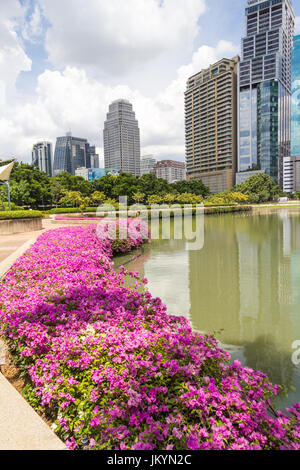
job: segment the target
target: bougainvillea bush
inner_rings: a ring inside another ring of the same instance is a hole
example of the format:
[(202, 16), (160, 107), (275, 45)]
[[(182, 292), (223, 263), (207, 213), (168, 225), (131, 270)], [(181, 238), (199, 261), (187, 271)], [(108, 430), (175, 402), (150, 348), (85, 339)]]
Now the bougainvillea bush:
[[(187, 319), (167, 315), (161, 300), (137, 288), (141, 283), (137, 274), (123, 269), (118, 274), (114, 271), (111, 259), (113, 255), (112, 242), (109, 238), (100, 239), (94, 226), (61, 228), (44, 233), (29, 251), (16, 262), (1, 285), (1, 310), (2, 330), (21, 369), (29, 375), (30, 383), (26, 389), (26, 396), (33, 405), (52, 419), (54, 429), (70, 449), (181, 449), (300, 449), (300, 404), (295, 404), (286, 414), (272, 409), (271, 402), (279, 387), (272, 385), (264, 374), (241, 366), (237, 361), (230, 365), (229, 355), (220, 349), (215, 338), (194, 333)], [(143, 242), (141, 238), (127, 241), (129, 249)], [(132, 286), (125, 287), (124, 279), (129, 275), (133, 278)], [(142, 224), (136, 230), (144, 230)]]

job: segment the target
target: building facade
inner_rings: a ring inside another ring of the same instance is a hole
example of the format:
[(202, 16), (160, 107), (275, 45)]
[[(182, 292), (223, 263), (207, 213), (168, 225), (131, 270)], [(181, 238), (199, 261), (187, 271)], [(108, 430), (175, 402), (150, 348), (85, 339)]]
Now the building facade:
[(292, 133), (291, 138), (291, 156), (300, 156), (300, 35), (294, 37), (294, 44), (292, 58), (292, 104), (291, 129)]
[(84, 167), (89, 169), (91, 166), (91, 157), (90, 146), (86, 138), (85, 139), (74, 137), (69, 132), (66, 136), (57, 138), (55, 151), (54, 158), (54, 176), (57, 176), (60, 172), (65, 171), (75, 176), (76, 169)]
[(283, 170), (283, 190), (288, 193), (293, 193), (300, 190), (300, 156), (291, 156), (293, 157), (288, 157), (284, 159)]
[(238, 171), (263, 170), (283, 187), (283, 159), (290, 156), (291, 138), (291, 66), (295, 17), (290, 0), (248, 0), (245, 14), (246, 18), (246, 35), (242, 40), (242, 56), (239, 68), (239, 146)]
[(109, 111), (104, 126), (103, 138), (104, 142), (104, 156), (105, 168), (119, 168), (123, 172), (130, 173), (135, 176), (140, 176), (140, 133), (139, 128), (132, 105), (129, 101), (121, 99), (113, 102), (109, 107)]
[(239, 185), (245, 182), (251, 177), (257, 174), (265, 174), (265, 171), (261, 170), (253, 170), (253, 171), (237, 173), (236, 178), (236, 184)]
[(154, 174), (155, 172), (156, 159), (155, 159), (153, 155), (146, 155), (141, 157), (141, 161), (140, 174), (142, 176), (145, 174)]
[(89, 146), (88, 151), (88, 156), (87, 167), (90, 168), (99, 168), (99, 156), (96, 152), (96, 147), (94, 146)]
[(53, 170), (52, 143), (45, 141), (41, 141), (43, 142), (39, 142), (33, 146), (32, 155), (32, 164), (37, 167), (42, 171), (46, 173), (51, 177), (53, 174)]
[(120, 173), (119, 169), (113, 169), (93, 168), (87, 168), (83, 167), (75, 170), (75, 175), (83, 178), (88, 181), (94, 181), (108, 175), (118, 176)]
[(188, 79), (185, 95), (185, 122), (186, 144), (186, 164), (188, 180), (202, 180), (205, 185), (209, 187), (211, 192), (220, 192), (231, 188), (235, 183), (237, 151), (237, 77), (239, 57), (231, 59), (224, 59)]
[(177, 161), (167, 160), (156, 162), (155, 167), (155, 174), (157, 178), (161, 178), (166, 180), (169, 184), (184, 180), (186, 179), (186, 167), (185, 163)]

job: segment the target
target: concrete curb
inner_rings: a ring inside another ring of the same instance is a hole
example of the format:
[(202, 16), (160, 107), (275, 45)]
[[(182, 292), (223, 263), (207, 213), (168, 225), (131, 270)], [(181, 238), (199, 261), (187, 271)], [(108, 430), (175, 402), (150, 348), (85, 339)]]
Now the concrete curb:
[(0, 373), (0, 450), (66, 450), (64, 443), (56, 436), (48, 426), (37, 414), (18, 392), (14, 389), (8, 381)]

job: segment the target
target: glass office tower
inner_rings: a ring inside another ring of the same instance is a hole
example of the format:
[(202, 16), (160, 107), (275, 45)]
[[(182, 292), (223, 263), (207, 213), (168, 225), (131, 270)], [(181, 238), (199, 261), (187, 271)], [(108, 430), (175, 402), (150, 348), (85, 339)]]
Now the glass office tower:
[(300, 156), (300, 35), (294, 37), (294, 43), (292, 59), (292, 126), (291, 149), (291, 156)]
[(58, 137), (57, 139), (54, 157), (54, 176), (57, 176), (60, 172), (65, 171), (75, 176), (75, 170), (82, 167), (89, 168), (91, 167), (91, 153), (89, 144), (87, 140), (71, 136), (71, 133), (67, 133), (67, 135), (62, 137)]
[(295, 16), (290, 0), (249, 0), (246, 9), (246, 36), (242, 40), (242, 58), (239, 69), (239, 146), (238, 171), (243, 172), (251, 170), (263, 170), (277, 182), (283, 185), (283, 159), (290, 156), (291, 136), (291, 66)]
[(129, 101), (121, 99), (113, 102), (109, 107), (109, 111), (105, 122), (103, 135), (104, 141), (104, 152), (105, 168), (118, 168), (123, 172), (130, 173), (135, 176), (140, 176), (140, 133), (139, 128), (132, 105)]

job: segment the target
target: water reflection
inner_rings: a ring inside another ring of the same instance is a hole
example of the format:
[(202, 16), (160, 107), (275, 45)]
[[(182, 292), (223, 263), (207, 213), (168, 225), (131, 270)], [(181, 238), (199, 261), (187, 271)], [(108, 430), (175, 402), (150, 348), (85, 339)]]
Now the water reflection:
[(205, 217), (205, 241), (203, 249), (198, 251), (188, 251), (184, 240), (165, 240), (155, 241), (145, 248), (143, 255), (129, 267), (138, 271), (149, 280), (148, 288), (153, 295), (161, 297), (167, 306), (169, 313), (189, 317), (195, 330), (216, 333), (218, 338), (227, 348), (234, 358), (238, 358), (250, 367), (262, 370), (276, 383), (293, 383), (298, 391), (289, 395), (288, 399), (281, 399), (281, 406), (288, 405), (293, 401), (300, 400), (300, 368), (293, 365), (291, 359), (293, 341), (300, 338), (300, 211), (286, 209), (276, 213), (267, 213), (263, 215), (241, 215), (209, 216)]

